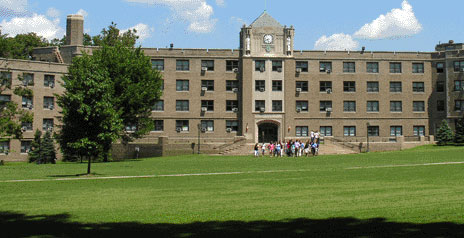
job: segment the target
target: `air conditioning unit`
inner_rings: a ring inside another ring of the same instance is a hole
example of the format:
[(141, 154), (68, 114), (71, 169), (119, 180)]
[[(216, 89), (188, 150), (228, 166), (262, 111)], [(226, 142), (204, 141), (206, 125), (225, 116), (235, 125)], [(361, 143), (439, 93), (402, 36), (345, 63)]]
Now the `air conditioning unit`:
[(262, 87), (261, 89), (260, 87), (260, 92), (264, 92), (265, 90), (266, 89)]
[(238, 88), (234, 88), (233, 87), (232, 92), (238, 92), (239, 91)]
[(238, 108), (234, 108), (233, 107), (232, 112), (238, 112)]
[(325, 72), (327, 70), (323, 67), (321, 67), (320, 70), (320, 72)]
[(26, 107), (27, 104), (28, 103), (23, 101), (22, 104), (23, 105), (25, 105)]
[(33, 108), (33, 105), (28, 103), (27, 106), (30, 110), (31, 109)]
[(181, 132), (182, 130), (182, 128), (178, 127), (176, 129), (177, 132)]
[(232, 128), (227, 128), (226, 131), (227, 132), (229, 133), (232, 132)]
[(201, 90), (204, 91), (208, 91), (208, 88), (206, 87), (202, 87)]
[(206, 112), (207, 111), (207, 107), (202, 107), (201, 110), (202, 112)]
[(47, 131), (52, 131), (53, 129), (53, 127), (49, 127), (48, 126)]
[(25, 126), (24, 125), (21, 129), (22, 133), (23, 132), (27, 131), (27, 127)]
[(302, 69), (300, 68), (296, 68), (296, 73), (301, 73), (302, 71)]
[(23, 86), (28, 86), (29, 82), (27, 81), (23, 81)]
[(330, 88), (326, 90), (327, 95), (328, 94), (331, 94), (332, 92), (332, 88), (331, 90)]
[(459, 71), (464, 72), (464, 68), (460, 68), (462, 69)]
[(301, 108), (297, 108), (296, 110), (297, 112), (301, 112)]
[(48, 105), (48, 109), (53, 110), (54, 109), (54, 105)]
[(50, 88), (54, 88), (55, 84), (54, 86), (54, 83), (50, 83), (52, 84), (49, 84)]
[(300, 88), (296, 88), (296, 92), (298, 92), (298, 93), (302, 91), (302, 89)]
[(206, 67), (201, 67), (201, 71), (208, 71), (208, 68)]
[(265, 108), (263, 107), (261, 107), (260, 110), (260, 112), (265, 112)]
[(239, 71), (239, 69), (237, 68), (235, 68), (234, 67), (233, 72), (238, 73)]
[(260, 67), (260, 72), (264, 72), (265, 70), (265, 68), (264, 67)]
[(329, 70), (328, 68), (327, 73), (330, 74), (331, 72), (330, 68)]
[(282, 72), (282, 68), (277, 68), (277, 72)]
[(325, 108), (326, 112), (332, 112), (332, 108), (326, 108), (326, 110)]
[(206, 132), (207, 131), (206, 128), (201, 128), (201, 132)]

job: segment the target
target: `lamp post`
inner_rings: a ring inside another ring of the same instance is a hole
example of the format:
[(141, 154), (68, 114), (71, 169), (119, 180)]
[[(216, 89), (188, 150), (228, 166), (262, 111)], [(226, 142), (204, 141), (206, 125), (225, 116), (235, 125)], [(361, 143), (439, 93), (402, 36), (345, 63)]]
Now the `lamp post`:
[(368, 121), (366, 124), (366, 128), (367, 134), (366, 132), (367, 138), (367, 147), (366, 152), (369, 152), (369, 130), (370, 124)]
[(198, 126), (198, 154), (200, 154), (200, 143), (201, 129), (201, 123), (198, 123), (197, 128)]

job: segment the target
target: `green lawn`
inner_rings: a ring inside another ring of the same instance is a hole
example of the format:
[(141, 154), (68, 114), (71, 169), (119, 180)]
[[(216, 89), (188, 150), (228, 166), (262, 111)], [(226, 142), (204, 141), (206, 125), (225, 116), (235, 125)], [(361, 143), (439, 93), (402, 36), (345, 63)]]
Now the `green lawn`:
[[(291, 237), (307, 234), (327, 236), (337, 236), (351, 234), (355, 236), (378, 237), (373, 234), (401, 237), (434, 237), (425, 234), (443, 234), (434, 232), (445, 232), (450, 236), (464, 236), (464, 164), (390, 167), (389, 165), (405, 165), (448, 162), (464, 162), (464, 147), (444, 147), (427, 146), (405, 151), (335, 156), (321, 156), (314, 158), (272, 158), (201, 156), (188, 156), (146, 159), (135, 161), (92, 164), (92, 171), (96, 174), (92, 177), (192, 174), (242, 172), (235, 174), (223, 174), (192, 176), (157, 176), (145, 178), (123, 178), (99, 180), (79, 180), (57, 181), (62, 178), (84, 178), (76, 175), (86, 173), (86, 164), (60, 163), (53, 165), (41, 165), (21, 163), (8, 163), (0, 168), (0, 228), (23, 227), (9, 233), (13, 237), (29, 237), (33, 235), (52, 237), (81, 237), (86, 231), (110, 236), (129, 231), (136, 233), (142, 231), (157, 232), (160, 236), (191, 237), (217, 236), (226, 237), (284, 236)], [(36, 182), (11, 182), (11, 180), (24, 180), (42, 179)], [(61, 230), (52, 232), (59, 225)]]

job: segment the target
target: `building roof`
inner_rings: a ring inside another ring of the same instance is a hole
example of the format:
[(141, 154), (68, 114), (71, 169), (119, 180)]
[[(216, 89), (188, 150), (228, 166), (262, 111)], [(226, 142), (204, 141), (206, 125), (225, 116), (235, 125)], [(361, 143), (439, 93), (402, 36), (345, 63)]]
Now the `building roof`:
[(283, 28), (283, 26), (276, 20), (265, 11), (249, 26), (254, 27), (274, 27)]

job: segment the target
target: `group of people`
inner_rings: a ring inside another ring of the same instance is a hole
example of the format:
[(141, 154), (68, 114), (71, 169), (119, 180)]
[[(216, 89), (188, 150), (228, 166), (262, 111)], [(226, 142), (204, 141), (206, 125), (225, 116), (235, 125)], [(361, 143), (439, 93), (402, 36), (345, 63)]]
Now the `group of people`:
[(286, 155), (289, 157), (293, 157), (308, 156), (311, 154), (315, 157), (318, 153), (320, 141), (320, 135), (318, 131), (315, 132), (311, 131), (310, 136), (310, 140), (304, 142), (300, 140), (294, 140), (296, 141), (290, 140), (282, 143), (281, 141), (277, 142), (265, 143), (259, 144), (261, 143), (256, 143), (254, 147), (254, 156), (257, 157), (264, 156), (267, 154), (272, 157), (274, 156), (279, 157)]

